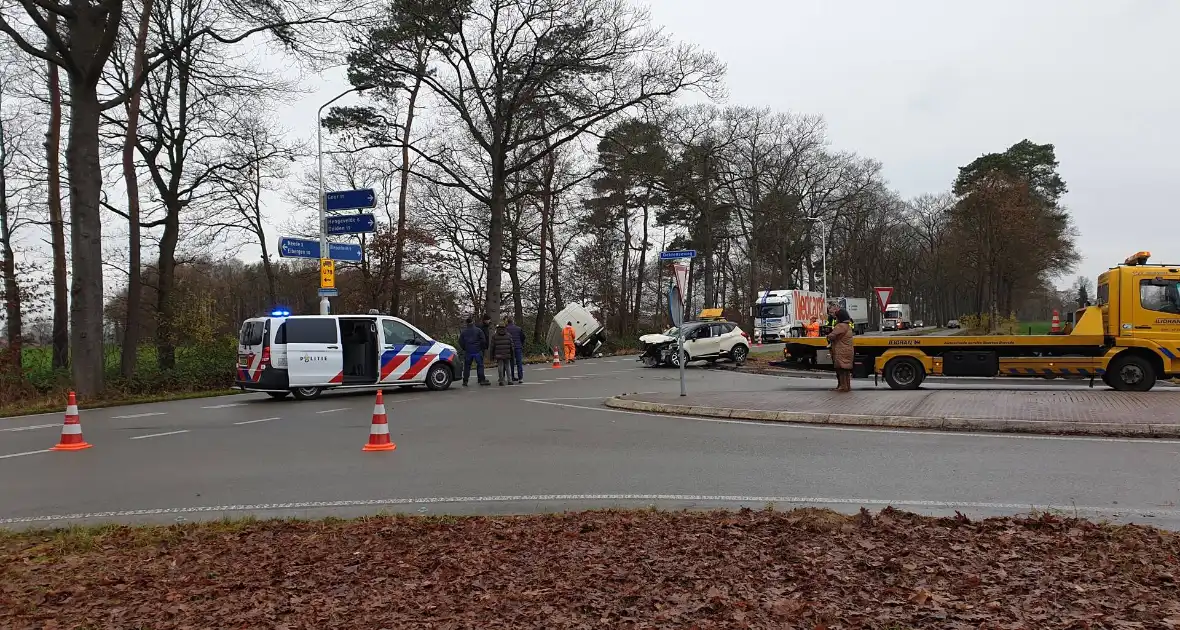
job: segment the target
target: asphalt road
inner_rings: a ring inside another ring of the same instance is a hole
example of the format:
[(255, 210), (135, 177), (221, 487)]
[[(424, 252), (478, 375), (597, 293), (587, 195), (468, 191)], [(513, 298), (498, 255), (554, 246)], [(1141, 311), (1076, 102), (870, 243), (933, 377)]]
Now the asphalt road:
[[(372, 415), (372, 393), (328, 395), (317, 401), (275, 401), (258, 394), (82, 411), (83, 435), (95, 448), (73, 453), (44, 452), (57, 441), (60, 415), (0, 419), (0, 526), (19, 527), (86, 522), (167, 522), (235, 516), (317, 516), (399, 511), (418, 513), (514, 513), (607, 506), (725, 507), (806, 504), (848, 510), (889, 504), (923, 513), (988, 515), (1045, 509), (1180, 528), (1179, 489), (1176, 474), (1180, 442), (946, 433), (780, 425), (656, 416), (604, 409), (601, 399), (624, 392), (678, 392), (676, 370), (641, 368), (632, 358), (582, 361), (561, 370), (533, 368), (527, 374), (530, 384), (512, 387), (454, 388), (445, 392), (391, 391), (386, 399), (395, 452), (362, 453)], [(687, 386), (694, 392), (710, 391), (829, 388), (829, 382), (689, 369)], [(1085, 387), (1070, 383), (1021, 383), (1019, 389)], [(929, 387), (975, 389), (983, 385), (964, 383)], [(872, 389), (870, 382), (857, 382), (857, 389)]]

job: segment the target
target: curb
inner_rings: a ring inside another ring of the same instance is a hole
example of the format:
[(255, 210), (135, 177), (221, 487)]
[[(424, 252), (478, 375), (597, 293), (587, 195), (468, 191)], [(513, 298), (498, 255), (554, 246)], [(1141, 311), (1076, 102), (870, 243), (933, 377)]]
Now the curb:
[(631, 399), (616, 396), (606, 400), (605, 405), (614, 409), (673, 415), (783, 423), (848, 426), (861, 426), (951, 431), (1100, 436), (1111, 437), (1165, 438), (1180, 438), (1180, 424), (1153, 424), (1135, 425), (1104, 423), (940, 417), (887, 416), (727, 408), (670, 404)]

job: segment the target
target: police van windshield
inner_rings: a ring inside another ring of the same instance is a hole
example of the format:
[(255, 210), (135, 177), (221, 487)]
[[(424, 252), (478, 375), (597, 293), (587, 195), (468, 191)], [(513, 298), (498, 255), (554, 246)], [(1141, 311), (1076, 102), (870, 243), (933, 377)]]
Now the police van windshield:
[(785, 314), (785, 304), (761, 304), (756, 306), (758, 306), (759, 318), (774, 318), (783, 317)]

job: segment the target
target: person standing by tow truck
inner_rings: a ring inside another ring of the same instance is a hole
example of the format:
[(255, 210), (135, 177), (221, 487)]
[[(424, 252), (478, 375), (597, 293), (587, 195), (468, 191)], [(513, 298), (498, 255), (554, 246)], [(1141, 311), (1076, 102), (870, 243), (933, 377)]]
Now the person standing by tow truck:
[(811, 316), (809, 323), (805, 324), (806, 337), (813, 338), (818, 338), (820, 335), (820, 325), (816, 316)]
[(460, 335), (459, 342), (460, 349), (464, 354), (463, 386), (468, 386), (472, 363), (476, 363), (478, 384), (482, 386), (489, 386), (490, 382), (485, 377), (484, 359), (483, 354), (487, 341), (482, 331), (474, 325), (471, 318), (467, 318), (465, 327)]
[(565, 357), (567, 362), (571, 363), (575, 362), (576, 354), (576, 333), (571, 321), (567, 321), (566, 326), (562, 329)]
[(852, 327), (851, 317), (846, 310), (842, 309), (837, 304), (831, 304), (829, 308), (829, 315), (837, 322), (827, 337), (830, 344), (830, 351), (838, 381), (838, 386), (834, 391), (845, 393), (851, 391), (851, 379), (855, 352), (853, 340), (855, 333)]

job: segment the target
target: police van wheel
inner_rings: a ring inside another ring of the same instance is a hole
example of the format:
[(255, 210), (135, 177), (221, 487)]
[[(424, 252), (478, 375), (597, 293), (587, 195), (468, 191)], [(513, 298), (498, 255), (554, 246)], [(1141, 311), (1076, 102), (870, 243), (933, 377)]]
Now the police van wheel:
[(282, 400), (286, 398), (289, 394), (289, 392), (268, 392), (268, 395), (272, 398), (276, 400)]
[(433, 391), (441, 391), (449, 388), (453, 380), (453, 376), (450, 367), (443, 363), (437, 363), (430, 368), (427, 374), (426, 381), (427, 388)]
[(904, 390), (911, 390), (918, 389), (925, 377), (924, 369), (921, 363), (913, 358), (904, 357), (891, 360), (886, 365), (884, 371), (884, 377), (891, 389)]
[(292, 393), (297, 400), (313, 400), (319, 397), (324, 389), (317, 387), (304, 387), (302, 388), (298, 388), (291, 390)]

